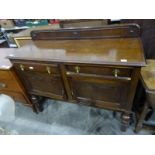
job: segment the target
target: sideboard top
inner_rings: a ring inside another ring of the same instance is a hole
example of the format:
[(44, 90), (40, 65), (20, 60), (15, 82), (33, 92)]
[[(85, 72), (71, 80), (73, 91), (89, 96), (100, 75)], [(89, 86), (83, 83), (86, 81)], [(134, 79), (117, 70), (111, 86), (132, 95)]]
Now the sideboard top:
[(12, 53), (7, 57), (10, 59), (16, 59), (29, 60), (44, 61), (63, 62), (80, 63), (101, 64), (119, 65), (126, 66), (145, 66), (145, 60), (142, 46), (141, 41), (139, 38), (112, 38), (110, 39), (99, 39), (71, 40), (38, 40), (34, 41), (28, 45), (26, 45), (18, 49), (14, 49)]

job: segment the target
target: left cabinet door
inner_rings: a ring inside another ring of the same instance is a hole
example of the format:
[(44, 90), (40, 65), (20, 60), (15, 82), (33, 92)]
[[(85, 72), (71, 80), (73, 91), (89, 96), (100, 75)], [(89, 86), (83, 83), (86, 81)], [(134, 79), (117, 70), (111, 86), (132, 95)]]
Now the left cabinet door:
[(47, 64), (35, 63), (31, 62), (33, 63), (14, 63), (14, 68), (21, 79), (28, 92), (28, 93), (37, 95), (41, 96), (50, 97), (50, 98), (64, 100), (66, 96), (65, 93), (63, 84), (62, 79), (60, 74), (58, 65), (54, 64)]

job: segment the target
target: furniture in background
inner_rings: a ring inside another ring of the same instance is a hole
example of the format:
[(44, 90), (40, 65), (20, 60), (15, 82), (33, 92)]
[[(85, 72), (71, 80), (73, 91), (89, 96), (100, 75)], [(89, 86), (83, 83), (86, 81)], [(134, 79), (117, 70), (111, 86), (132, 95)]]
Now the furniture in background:
[(58, 100), (67, 101), (73, 103), (80, 104), (117, 111), (122, 113), (122, 123), (121, 128), (124, 132), (129, 124), (132, 106), (141, 67), (145, 65), (145, 58), (144, 58), (142, 45), (139, 36), (139, 26), (132, 24), (128, 25), (118, 25), (106, 26), (98, 28), (59, 29), (57, 30), (37, 30), (31, 32), (31, 37), (33, 41), (17, 50), (16, 51), (13, 56), (8, 57), (12, 62), (14, 70), (22, 82), (34, 106), (37, 107), (38, 112), (43, 110), (42, 103), (38, 101), (42, 98), (50, 98)]
[(8, 38), (6, 32), (2, 30), (1, 25), (0, 26), (0, 48), (6, 47), (10, 47), (8, 45)]
[[(29, 99), (29, 97), (28, 97), (24, 87), (23, 86), (21, 82), (12, 68), (12, 64), (11, 63), (6, 57), (13, 54), (16, 51), (13, 49), (5, 48), (1, 48), (0, 51), (0, 94), (5, 94), (12, 97), (15, 101), (17, 101), (21, 102), (26, 105), (32, 107), (31, 101)], [(35, 107), (33, 107), (34, 109), (35, 111)]]
[(96, 27), (103, 26), (108, 24), (108, 20), (106, 19), (97, 19), (99, 20), (95, 19), (93, 20), (87, 19), (77, 20), (73, 19), (75, 20), (62, 20), (58, 21), (61, 22), (57, 24), (53, 24), (46, 26), (41, 26), (33, 27), (23, 31), (16, 34), (13, 34), (12, 37), (14, 40), (17, 46), (17, 47), (21, 47), (25, 45), (30, 43), (32, 40), (30, 33), (31, 31), (35, 30), (39, 30), (58, 29), (61, 27), (62, 28), (66, 28), (73, 27), (71, 28), (82, 27)]
[(155, 59), (155, 51), (154, 53), (155, 49), (155, 19), (125, 19), (120, 22), (122, 23), (138, 23), (136, 24), (140, 25), (141, 29), (141, 37), (144, 49), (144, 51), (146, 59)]
[(144, 105), (142, 109), (142, 110), (137, 119), (138, 121), (137, 120), (136, 130), (135, 130), (136, 132), (141, 131), (139, 130), (143, 128), (153, 130), (155, 131), (155, 123), (154, 125), (152, 124), (148, 124), (145, 120), (145, 118), (148, 113), (150, 106), (153, 109), (155, 109), (155, 59), (147, 59), (147, 65), (146, 67), (142, 67), (141, 72), (141, 79), (143, 86), (145, 90), (146, 96), (146, 102), (145, 100)]
[(40, 26), (29, 28), (16, 34), (13, 34), (12, 37), (14, 39), (15, 43), (16, 44), (18, 48), (28, 44), (32, 42), (32, 38), (31, 37), (30, 32), (34, 30), (38, 30), (45, 29), (43, 30), (50, 29), (57, 29), (61, 28), (59, 26), (59, 24), (54, 24), (52, 25), (44, 26)]
[(17, 47), (15, 46), (14, 45), (14, 41), (11, 40), (13, 39), (9, 36), (13, 33), (17, 33), (27, 28), (25, 27), (19, 27), (7, 28), (1, 27), (1, 24), (0, 27), (0, 45), (1, 49), (3, 47), (9, 47), (7, 48), (11, 47), (9, 48), (13, 47)]
[(75, 19), (77, 20), (73, 19), (71, 21), (71, 19), (69, 20), (62, 20), (58, 21), (60, 22), (60, 27), (63, 28), (73, 28), (88, 27), (98, 27), (103, 26), (108, 24), (108, 20), (106, 19)]
[(0, 24), (2, 28), (13, 28), (15, 26), (13, 20), (7, 19), (0, 19)]

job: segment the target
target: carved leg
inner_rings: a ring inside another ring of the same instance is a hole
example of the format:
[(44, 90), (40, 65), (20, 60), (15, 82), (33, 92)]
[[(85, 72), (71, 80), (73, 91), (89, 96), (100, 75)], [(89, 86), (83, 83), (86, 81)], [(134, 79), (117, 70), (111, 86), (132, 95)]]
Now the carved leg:
[(123, 113), (122, 116), (121, 129), (121, 131), (125, 132), (127, 129), (129, 125), (130, 119), (130, 114), (128, 113)]
[(116, 118), (116, 111), (113, 111), (113, 118)]
[(135, 132), (139, 132), (142, 127), (143, 123), (144, 120), (148, 110), (148, 105), (146, 102), (143, 108), (142, 112), (139, 117), (138, 121), (136, 125)]
[(33, 111), (34, 112), (38, 114), (38, 111), (35, 105), (33, 103), (32, 107)]
[(33, 104), (33, 111), (37, 113), (43, 111), (43, 108), (41, 104), (39, 104), (39, 100), (37, 96), (35, 95), (31, 95), (31, 100)]

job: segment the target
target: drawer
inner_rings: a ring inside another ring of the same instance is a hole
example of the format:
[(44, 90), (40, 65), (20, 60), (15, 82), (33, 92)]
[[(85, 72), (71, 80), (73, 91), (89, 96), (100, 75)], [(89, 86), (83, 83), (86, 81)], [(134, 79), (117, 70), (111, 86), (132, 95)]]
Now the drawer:
[(107, 67), (103, 66), (105, 67), (97, 66), (98, 67), (94, 66), (90, 66), (76, 65), (67, 65), (66, 68), (68, 74), (69, 72), (80, 73), (91, 74), (100, 75), (113, 76), (118, 77), (116, 76), (120, 77), (118, 76), (123, 77), (131, 77), (132, 70), (131, 68), (127, 68), (111, 67)]
[(0, 91), (17, 91), (15, 92), (21, 91), (21, 89), (16, 81), (10, 80), (0, 80)]
[(25, 63), (15, 63), (14, 65), (15, 69), (22, 71), (26, 71), (37, 72), (41, 72), (49, 74), (55, 73), (53, 74), (59, 74), (59, 70), (58, 65), (54, 64), (44, 64), (30, 63), (29, 64)]
[(13, 78), (12, 73), (11, 75), (10, 71), (6, 70), (8, 71), (2, 71), (1, 69), (0, 74), (0, 80), (3, 79), (8, 80), (12, 80)]
[(9, 92), (11, 91), (1, 91), (0, 89), (0, 94), (4, 94), (9, 96), (12, 97), (13, 100), (15, 101), (24, 102), (26, 104), (27, 103), (24, 97), (21, 93), (11, 92), (13, 91)]

